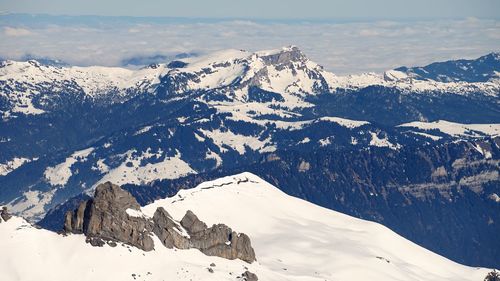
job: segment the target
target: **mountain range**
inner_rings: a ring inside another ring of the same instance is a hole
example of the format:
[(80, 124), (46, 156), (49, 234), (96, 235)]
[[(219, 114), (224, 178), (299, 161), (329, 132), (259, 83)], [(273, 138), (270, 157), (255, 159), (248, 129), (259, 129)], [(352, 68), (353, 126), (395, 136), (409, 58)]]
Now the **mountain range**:
[(242, 50), (227, 50), (204, 56), (180, 58), (168, 63), (154, 64), (135, 69), (115, 67), (82, 67), (48, 64), (33, 60), (23, 62), (3, 61), (0, 65), (0, 201), (16, 214), (51, 230), (62, 230), (62, 214), (74, 208), (78, 198), (89, 196), (100, 183), (110, 181), (127, 189), (144, 205), (205, 181), (246, 171), (252, 172), (290, 194), (327, 208), (384, 224), (405, 237), (444, 256), (468, 265), (493, 267), (500, 262), (500, 242), (497, 237), (500, 230), (500, 174), (500, 104), (499, 54), (494, 53), (472, 60), (449, 61), (421, 67), (401, 67), (381, 74), (369, 73), (339, 77), (310, 60), (295, 45), (277, 50), (250, 52)]

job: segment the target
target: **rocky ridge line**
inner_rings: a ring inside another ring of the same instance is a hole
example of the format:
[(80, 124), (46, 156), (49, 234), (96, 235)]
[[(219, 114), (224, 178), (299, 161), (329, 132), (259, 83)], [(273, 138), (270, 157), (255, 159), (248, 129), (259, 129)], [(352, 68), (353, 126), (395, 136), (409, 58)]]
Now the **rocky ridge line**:
[(152, 219), (141, 214), (140, 206), (132, 194), (109, 182), (107, 182), (96, 187), (94, 198), (80, 203), (78, 209), (66, 212), (64, 228), (65, 233), (84, 233), (87, 237), (87, 241), (94, 246), (103, 246), (106, 242), (112, 246), (119, 242), (134, 246), (145, 251), (154, 250), (153, 234), (157, 236), (165, 247), (170, 248), (186, 249), (195, 248), (210, 256), (217, 256), (228, 259), (239, 259), (251, 263), (256, 260), (254, 250), (251, 245), (250, 238), (245, 234), (236, 232), (224, 224), (219, 224), (209, 227), (192, 212), (188, 210), (180, 222), (174, 220), (164, 208), (158, 207)]

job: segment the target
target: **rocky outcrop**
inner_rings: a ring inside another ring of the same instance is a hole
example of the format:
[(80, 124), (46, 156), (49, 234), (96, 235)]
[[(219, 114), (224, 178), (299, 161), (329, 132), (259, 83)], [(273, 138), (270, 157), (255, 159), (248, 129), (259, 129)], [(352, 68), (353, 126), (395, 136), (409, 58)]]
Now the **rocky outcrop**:
[[(82, 233), (83, 233), (84, 230), (83, 225), (85, 214), (85, 210), (90, 211), (88, 207), (92, 201), (92, 200), (81, 201), (77, 209), (73, 212), (67, 212), (65, 216), (65, 221), (64, 228), (67, 232)], [(87, 211), (87, 215), (88, 217), (88, 213)]]
[(191, 233), (196, 233), (204, 230), (207, 229), (207, 225), (203, 222), (198, 219), (198, 218), (192, 211), (188, 210), (185, 215), (182, 219), (180, 223), (185, 229)]
[(248, 236), (242, 233), (237, 233), (227, 226), (223, 224), (214, 225), (209, 228), (194, 215), (191, 211), (187, 211), (180, 223), (187, 231), (190, 236), (190, 245), (192, 248), (196, 248), (208, 255), (221, 257), (229, 259), (240, 259), (250, 263), (255, 261), (255, 254)]
[(106, 242), (110, 243), (123, 242), (149, 252), (155, 248), (151, 235), (156, 235), (165, 247), (183, 249), (196, 248), (207, 255), (223, 257), (229, 259), (239, 259), (251, 263), (256, 260), (254, 251), (248, 236), (242, 233), (235, 232), (229, 227), (223, 224), (219, 224), (209, 227), (196, 216), (193, 212), (188, 210), (180, 222), (174, 220), (166, 210), (161, 207), (157, 208), (152, 218), (148, 218), (141, 213), (140, 206), (130, 193), (111, 183), (107, 182), (98, 186), (93, 199), (81, 202), (76, 210), (66, 212), (64, 228), (66, 233), (84, 233), (87, 237), (87, 242), (94, 246), (103, 246)]
[(223, 224), (218, 224), (208, 228), (206, 224), (198, 219), (192, 211), (188, 210), (183, 218), (179, 223), (172, 219), (166, 210), (160, 207), (156, 211), (153, 218), (154, 225), (153, 231), (160, 239), (165, 247), (171, 248), (175, 247), (181, 249), (194, 248), (198, 249), (207, 255), (222, 257), (228, 259), (240, 259), (250, 263), (256, 260), (254, 251), (248, 236), (242, 233), (237, 233), (233, 231), (227, 226)]
[(190, 247), (189, 242), (189, 235), (185, 231), (180, 224), (173, 219), (163, 207), (158, 207), (153, 217), (154, 226), (153, 231), (163, 244), (165, 247), (170, 248), (188, 249)]
[(126, 210), (131, 210), (140, 211), (140, 206), (132, 195), (118, 186), (108, 182), (98, 186), (96, 189), (94, 199), (82, 202), (74, 212), (67, 212), (65, 219), (65, 229), (67, 232), (80, 233), (84, 233), (93, 244), (99, 245), (98, 239), (117, 241), (129, 244), (146, 251), (154, 250), (154, 244), (150, 234), (152, 230), (152, 225), (149, 219), (129, 215)]
[(2, 218), (6, 223), (12, 216), (8, 211), (6, 206), (2, 207), (2, 209), (0, 209), (0, 222), (2, 222)]
[(276, 53), (264, 56), (260, 56), (266, 65), (270, 65), (275, 66), (278, 70), (282, 70), (287, 66), (293, 69), (293, 63), (302, 62), (306, 61), (307, 57), (303, 54), (299, 48), (295, 46), (290, 46), (285, 48), (281, 51)]

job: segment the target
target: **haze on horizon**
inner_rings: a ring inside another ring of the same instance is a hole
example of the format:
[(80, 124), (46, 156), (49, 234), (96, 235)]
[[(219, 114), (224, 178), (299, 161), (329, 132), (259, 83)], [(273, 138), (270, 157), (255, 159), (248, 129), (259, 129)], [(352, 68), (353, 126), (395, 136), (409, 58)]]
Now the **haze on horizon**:
[[(412, 66), (423, 65), (436, 61), (461, 58), (474, 58), (492, 52), (500, 52), (500, 1), (490, 0), (469, 1), (465, 0), (426, 0), (415, 2), (388, 0), (375, 1), (365, 0), (341, 1), (316, 0), (306, 1), (249, 1), (229, 0), (197, 1), (193, 0), (170, 2), (156, 0), (142, 1), (123, 0), (99, 1), (27, 0), (9, 1), (0, 2), (0, 58), (19, 60), (31, 57), (58, 59), (76, 65), (95, 65), (118, 66), (132, 59), (159, 56), (171, 57), (179, 53), (193, 53), (202, 54), (223, 49), (244, 49), (252, 51), (278, 48), (289, 45), (297, 45), (312, 59), (338, 75), (371, 71), (378, 72), (403, 65)], [(97, 15), (101, 17), (84, 16), (80, 15)]]

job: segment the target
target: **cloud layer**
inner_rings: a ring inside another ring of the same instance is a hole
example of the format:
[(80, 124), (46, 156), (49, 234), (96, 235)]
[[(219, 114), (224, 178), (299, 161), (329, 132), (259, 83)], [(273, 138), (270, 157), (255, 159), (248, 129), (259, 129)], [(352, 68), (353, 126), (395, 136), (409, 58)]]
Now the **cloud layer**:
[(39, 19), (15, 19), (0, 16), (0, 57), (10, 59), (20, 59), (27, 55), (59, 59), (76, 65), (119, 65), (123, 60), (138, 57), (161, 55), (170, 56), (180, 53), (204, 53), (227, 48), (253, 50), (273, 49), (288, 45), (297, 45), (313, 60), (323, 65), (329, 70), (339, 74), (357, 73), (370, 71), (379, 72), (402, 65), (412, 66), (425, 64), (439, 60), (476, 57), (492, 51), (500, 51), (500, 21), (475, 19), (432, 21), (420, 21), (330, 22), (322, 21), (304, 22), (275, 22), (236, 20), (164, 20), (141, 18), (83, 18), (54, 17)]

